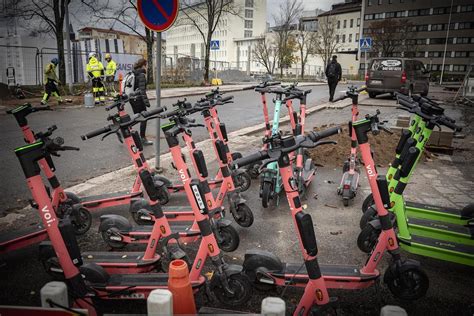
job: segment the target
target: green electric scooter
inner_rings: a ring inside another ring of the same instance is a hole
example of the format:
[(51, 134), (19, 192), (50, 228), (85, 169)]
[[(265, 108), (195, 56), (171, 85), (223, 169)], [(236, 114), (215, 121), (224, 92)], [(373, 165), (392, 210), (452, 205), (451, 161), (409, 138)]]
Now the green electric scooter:
[[(474, 204), (469, 204), (461, 209), (427, 204), (408, 201), (405, 201), (406, 212), (409, 217), (423, 218), (435, 221), (439, 221), (451, 224), (465, 225), (474, 218)], [(433, 129), (427, 128), (426, 123), (420, 116), (415, 113), (412, 118), (408, 129), (403, 131), (399, 142), (396, 148), (396, 156), (388, 170), (386, 176), (388, 181), (393, 183), (389, 187), (394, 188), (398, 182), (393, 178), (402, 163), (401, 154), (404, 146), (409, 139), (416, 140), (420, 139), (425, 140), (422, 147), (419, 147), (422, 152), (424, 151), (424, 145), (428, 141)], [(444, 110), (431, 100), (421, 97), (413, 96), (413, 101), (417, 101), (421, 104), (426, 106), (431, 105), (430, 110), (435, 115), (444, 115)], [(371, 195), (367, 196), (362, 205), (362, 210), (365, 214), (373, 203), (373, 197)], [(362, 217), (361, 222), (361, 228), (365, 227), (365, 225), (375, 213), (374, 210), (370, 210), (368, 214)], [(411, 102), (411, 98), (401, 94), (397, 94), (397, 98), (403, 102)], [(410, 176), (416, 167), (416, 163), (410, 171)]]
[[(393, 213), (398, 227), (398, 238), (402, 248), (410, 252), (452, 262), (474, 266), (474, 221), (466, 220), (465, 224), (455, 224), (419, 217), (415, 217), (416, 213), (411, 214), (407, 211), (402, 195), (411, 174), (424, 149), (434, 127), (443, 125), (456, 130), (455, 122), (444, 115), (443, 109), (433, 103), (422, 100), (418, 103), (404, 97), (399, 97), (399, 102), (402, 106), (401, 108), (415, 114), (412, 124), (418, 126), (413, 130), (415, 138), (408, 137), (402, 144), (403, 149), (397, 148), (397, 157), (395, 161), (396, 168), (386, 176), (390, 179), (390, 209)], [(374, 214), (372, 218), (369, 213), (373, 212), (373, 207), (369, 205), (361, 221), (361, 225), (365, 225), (358, 239), (358, 246), (362, 251), (370, 252), (376, 238), (380, 232), (380, 223)], [(465, 217), (462, 213), (459, 217)]]

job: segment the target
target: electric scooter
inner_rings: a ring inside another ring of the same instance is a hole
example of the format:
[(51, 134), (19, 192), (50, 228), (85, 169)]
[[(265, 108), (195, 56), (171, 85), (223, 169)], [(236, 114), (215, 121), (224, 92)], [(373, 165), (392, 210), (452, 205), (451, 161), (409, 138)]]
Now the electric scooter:
[(359, 112), (358, 111), (358, 98), (359, 92), (363, 91), (367, 88), (356, 89), (353, 85), (346, 90), (346, 95), (340, 97), (333, 100), (335, 102), (348, 98), (351, 98), (352, 102), (352, 118), (349, 124), (349, 136), (351, 139), (351, 150), (348, 159), (344, 162), (343, 169), (343, 174), (340, 185), (337, 190), (338, 194), (342, 196), (344, 206), (348, 206), (350, 201), (356, 196), (359, 183), (360, 172), (359, 168), (357, 152), (357, 140), (352, 126), (353, 122), (357, 121)]
[[(474, 203), (470, 203), (461, 209), (456, 208), (444, 207), (419, 203), (409, 201), (405, 201), (405, 208), (408, 216), (433, 220), (452, 224), (465, 225), (474, 218)], [(403, 131), (396, 149), (396, 156), (387, 172), (387, 179), (392, 182), (391, 187), (397, 186), (397, 181), (393, 178), (396, 172), (399, 168), (402, 162), (401, 157), (402, 150), (407, 142), (411, 142), (414, 145), (418, 144), (419, 150), (424, 151), (424, 146), (430, 137), (433, 128), (427, 128), (427, 124), (423, 118), (416, 113), (413, 114), (408, 130)], [(401, 101), (405, 99), (405, 106), (409, 102), (415, 101), (419, 103), (423, 111), (429, 110), (432, 115), (444, 115), (444, 110), (437, 104), (433, 101), (423, 97), (415, 96), (409, 97), (397, 93), (397, 99)], [(373, 204), (370, 194), (364, 201), (362, 208), (364, 213)], [(426, 142), (421, 147), (421, 142), (415, 142), (420, 138)], [(361, 218), (361, 228), (365, 227), (367, 221), (363, 222)], [(416, 163), (410, 171), (410, 175), (415, 168)], [(371, 217), (369, 213), (366, 217)]]
[(317, 258), (318, 249), (315, 236), (313, 222), (310, 214), (305, 213), (294, 180), (289, 154), (300, 148), (313, 148), (323, 144), (335, 142), (322, 140), (341, 131), (339, 127), (332, 128), (319, 132), (310, 132), (307, 137), (302, 135), (283, 137), (277, 135), (272, 137), (270, 149), (261, 151), (234, 161), (237, 168), (263, 160), (263, 164), (278, 161), (284, 187), (302, 252), (305, 264), (297, 264), (285, 263), (270, 252), (258, 250), (247, 251), (245, 255), (244, 270), (256, 287), (262, 289), (275, 286), (286, 286), (305, 287), (304, 293), (293, 315), (306, 315), (311, 312), (317, 312), (322, 310), (317, 306), (323, 306), (331, 302), (327, 289), (332, 288), (353, 290), (366, 288), (375, 285), (380, 273), (376, 268), (386, 249), (392, 255), (392, 261), (384, 275), (384, 280), (394, 296), (406, 300), (413, 300), (423, 297), (426, 293), (429, 281), (426, 275), (419, 267), (419, 263), (413, 260), (402, 260), (393, 228), (388, 217), (388, 213), (384, 205), (388, 200), (387, 181), (382, 177), (378, 177), (374, 162), (370, 152), (367, 133), (376, 133), (385, 128), (379, 121), (376, 115), (354, 123), (354, 128), (357, 136), (369, 183), (378, 207), (380, 218), (383, 218), (384, 228), (376, 246), (363, 267), (319, 264)]
[[(57, 143), (53, 144), (40, 141), (17, 149), (15, 151), (20, 162), (31, 193), (38, 206), (38, 211), (47, 230), (53, 248), (56, 254), (70, 290), (76, 299), (87, 299), (89, 303), (93, 298), (102, 299), (145, 299), (153, 289), (162, 288), (167, 288), (168, 280), (168, 275), (164, 273), (118, 274), (109, 274), (101, 267), (93, 263), (83, 264), (79, 248), (68, 218), (62, 220), (58, 219), (52, 209), (52, 205), (41, 178), (38, 160), (58, 151), (71, 149)], [(242, 304), (249, 299), (251, 288), (247, 277), (241, 273), (242, 267), (225, 263), (219, 250), (210, 225), (206, 205), (196, 201), (202, 201), (201, 186), (195, 179), (191, 180), (188, 176), (189, 172), (179, 155), (176, 155), (177, 160), (183, 168), (183, 181), (186, 186), (186, 193), (194, 197), (190, 202), (202, 232), (202, 238), (198, 253), (190, 273), (191, 283), (195, 291), (203, 285), (207, 284), (206, 279), (201, 273), (204, 263), (209, 255), (216, 270), (209, 283), (210, 289), (223, 304), (232, 305)], [(165, 217), (157, 200), (156, 189), (152, 182), (146, 182), (153, 193), (149, 195), (153, 201), (152, 210), (158, 219)], [(170, 135), (168, 130), (167, 138), (177, 142), (177, 138)], [(174, 151), (173, 146), (170, 142), (170, 147)]]
[[(91, 216), (88, 210), (78, 205), (79, 199), (76, 195), (71, 192), (65, 192), (60, 189), (54, 199), (53, 208), (57, 216), (61, 218), (67, 215), (71, 216), (74, 230), (77, 235), (85, 234), (89, 229), (91, 225)], [(41, 224), (23, 229), (5, 233), (0, 236), (0, 254), (21, 249), (40, 242), (47, 239), (46, 229)], [(31, 130), (28, 124), (27, 116), (32, 113), (52, 110), (49, 106), (33, 107), (31, 104), (27, 103), (14, 109), (7, 111), (7, 114), (12, 114), (15, 118), (23, 133), (25, 141), (29, 143), (35, 142), (38, 137), (47, 137), (56, 127), (50, 127), (46, 132), (35, 135)], [(54, 176), (54, 174), (46, 160), (40, 160), (39, 163), (50, 181), (50, 186), (56, 185), (57, 180)], [(38, 206), (30, 201), (32, 208)]]
[[(421, 104), (399, 100), (402, 108), (421, 117), (425, 123), (423, 137), (419, 137), (416, 145), (414, 139), (407, 140), (400, 156), (401, 164), (390, 183), (390, 207), (398, 228), (398, 238), (402, 248), (410, 252), (443, 260), (474, 266), (474, 226), (472, 222), (464, 225), (445, 223), (439, 221), (410, 216), (406, 212), (403, 197), (403, 192), (408, 182), (409, 177), (421, 155), (423, 149), (434, 127), (443, 125), (452, 129), (457, 129), (454, 121), (440, 113), (439, 109), (428, 104)], [(380, 229), (380, 222), (375, 215), (363, 229), (358, 238), (358, 246), (363, 251), (369, 251)], [(368, 210), (364, 216), (372, 211)]]
[[(316, 173), (316, 167), (311, 158), (308, 151), (302, 148), (301, 148), (296, 151), (296, 160), (294, 168), (295, 176), (295, 180), (297, 184), (300, 197), (305, 197), (308, 188)], [(295, 136), (300, 135), (304, 135), (304, 129), (305, 125), (307, 96), (313, 90), (301, 90), (295, 87), (289, 89), (289, 95), (287, 95), (283, 101), (287, 102), (293, 99), (299, 99), (300, 105), (300, 111), (299, 115), (291, 115), (294, 119), (294, 126), (293, 133)]]
[[(132, 215), (136, 218), (136, 222), (144, 223), (147, 225), (132, 226), (128, 219), (122, 216), (115, 214), (104, 215), (100, 217), (100, 223), (99, 230), (105, 242), (113, 249), (120, 249), (131, 243), (148, 244), (153, 241), (153, 235), (157, 228), (161, 227), (162, 223), (156, 221), (155, 217), (152, 213), (144, 211), (150, 207), (149, 201), (142, 199), (132, 201)], [(133, 137), (131, 127), (141, 121), (137, 119), (133, 120), (127, 115), (116, 114), (111, 116), (112, 124), (82, 136), (83, 141), (100, 135), (105, 134), (102, 139), (110, 135), (120, 132), (137, 171), (139, 175), (144, 172), (151, 175), (143, 155), (140, 155)], [(173, 207), (169, 207), (164, 213), (168, 222), (172, 222), (172, 232), (178, 232), (184, 242), (194, 242), (200, 237), (199, 228), (193, 212), (178, 211)], [(224, 251), (233, 251), (238, 247), (239, 241), (239, 237), (237, 232), (234, 227), (230, 225), (230, 221), (223, 218), (223, 208), (220, 206), (212, 209), (210, 212), (213, 218), (210, 222), (218, 237), (219, 244)], [(141, 113), (145, 121), (153, 117), (155, 112), (150, 113), (146, 111)], [(151, 176), (150, 180), (147, 176), (146, 180), (156, 186), (156, 179)], [(200, 161), (199, 167), (205, 166), (205, 161)], [(140, 178), (140, 183), (144, 180)], [(156, 196), (159, 200), (160, 195)]]

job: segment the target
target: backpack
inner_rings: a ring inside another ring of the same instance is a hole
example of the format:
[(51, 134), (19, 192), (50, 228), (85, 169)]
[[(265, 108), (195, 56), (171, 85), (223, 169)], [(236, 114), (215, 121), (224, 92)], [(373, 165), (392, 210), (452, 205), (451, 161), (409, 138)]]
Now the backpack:
[(337, 63), (335, 63), (331, 62), (328, 66), (327, 73), (328, 74), (326, 74), (328, 78), (336, 78), (338, 77), (337, 68)]
[(125, 76), (122, 83), (121, 91), (122, 95), (124, 94), (128, 96), (130, 96), (134, 93), (135, 89), (135, 74), (132, 72), (128, 72)]

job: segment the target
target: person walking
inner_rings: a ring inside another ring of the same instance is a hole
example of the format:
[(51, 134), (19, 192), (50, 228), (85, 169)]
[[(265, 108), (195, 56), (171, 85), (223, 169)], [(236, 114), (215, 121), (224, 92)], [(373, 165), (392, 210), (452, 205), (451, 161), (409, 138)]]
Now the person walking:
[(337, 62), (337, 57), (335, 54), (332, 58), (331, 62), (327, 65), (325, 73), (328, 81), (329, 91), (329, 101), (332, 102), (334, 97), (335, 91), (338, 83), (341, 79), (342, 73), (341, 65)]
[(46, 105), (51, 95), (55, 96), (57, 100), (58, 104), (64, 103), (62, 99), (59, 92), (58, 87), (59, 80), (56, 73), (56, 68), (59, 63), (58, 58), (53, 58), (50, 63), (47, 64), (44, 70), (45, 86), (45, 91), (41, 103), (42, 105)]
[[(134, 91), (129, 97), (129, 101), (135, 114), (139, 113), (146, 110), (150, 105), (150, 103), (146, 93), (146, 73), (147, 61), (141, 57), (134, 65), (133, 73), (134, 77), (134, 83), (133, 87)], [(146, 133), (147, 121), (145, 121), (140, 123), (140, 136), (142, 140), (143, 145), (147, 146), (153, 144), (153, 142), (146, 139)]]
[(115, 97), (116, 93), (115, 84), (115, 78), (117, 67), (116, 63), (112, 58), (110, 53), (105, 54), (105, 59), (107, 62), (107, 66), (106, 64), (105, 70), (106, 94), (109, 96)]
[(92, 90), (95, 100), (96, 105), (100, 103), (105, 103), (104, 86), (102, 79), (104, 75), (104, 67), (102, 63), (97, 59), (97, 55), (92, 52), (88, 55), (89, 59), (86, 69), (88, 75), (92, 82)]

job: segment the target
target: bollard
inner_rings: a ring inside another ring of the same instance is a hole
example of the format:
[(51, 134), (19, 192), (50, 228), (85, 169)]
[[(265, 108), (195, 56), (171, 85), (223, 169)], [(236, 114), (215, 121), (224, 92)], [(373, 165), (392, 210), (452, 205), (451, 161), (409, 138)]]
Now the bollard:
[(168, 290), (164, 289), (156, 289), (151, 291), (147, 299), (147, 316), (154, 316), (173, 315), (173, 297), (172, 293)]
[(174, 314), (196, 314), (196, 310), (193, 292), (189, 278), (189, 272), (188, 267), (186, 262), (182, 260), (173, 260), (169, 265), (169, 271), (168, 288), (171, 292), (173, 297), (173, 310)]
[(52, 281), (43, 286), (40, 291), (41, 299), (41, 306), (46, 308), (57, 307), (55, 306), (51, 306), (47, 301), (48, 299), (61, 306), (69, 307), (68, 293), (66, 284), (64, 282)]
[(406, 311), (402, 308), (398, 306), (390, 305), (386, 305), (381, 309), (380, 316), (407, 316), (407, 315)]
[(286, 307), (285, 303), (281, 298), (275, 297), (268, 297), (262, 300), (261, 309), (261, 315), (270, 316), (285, 316), (286, 311)]

